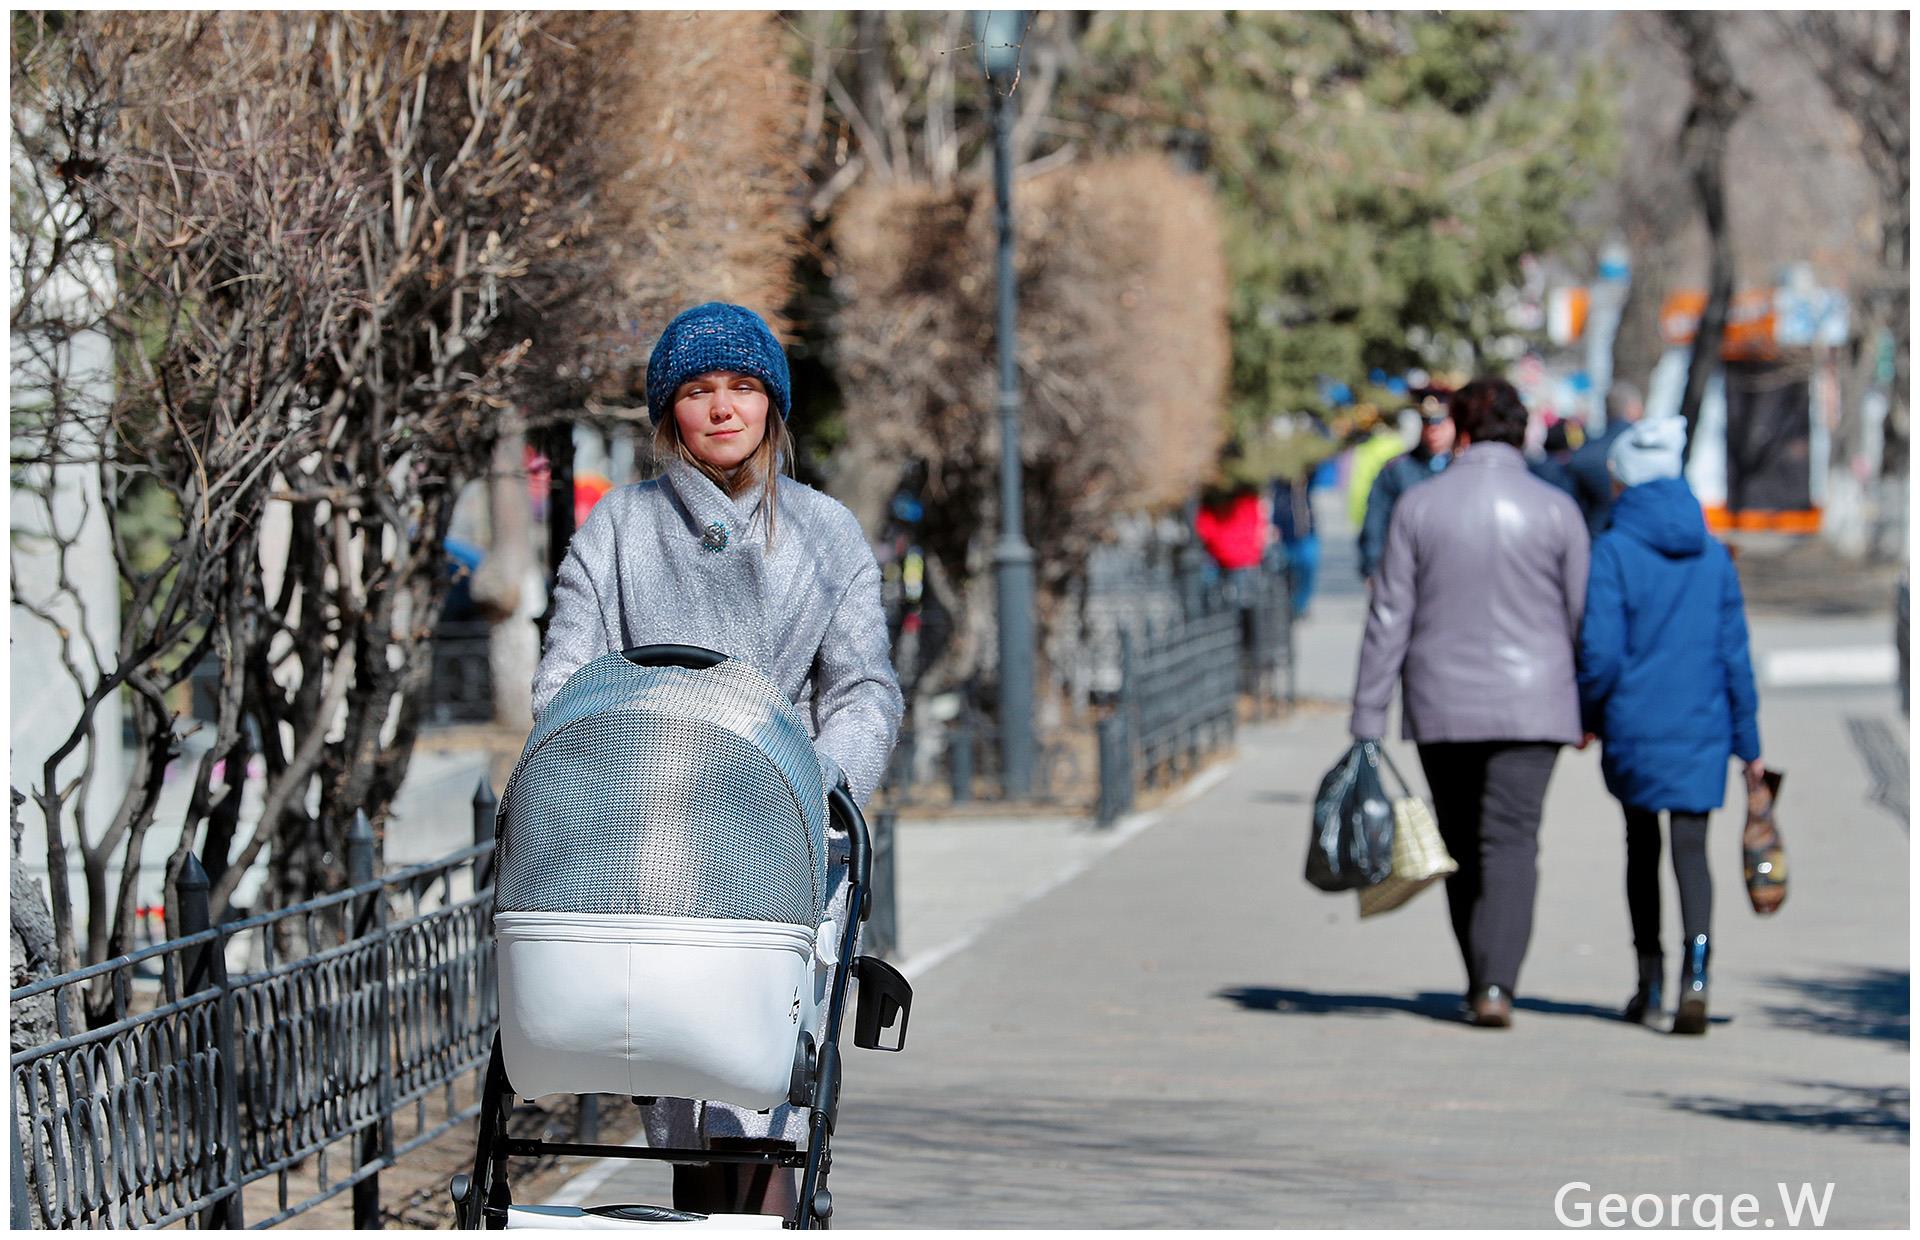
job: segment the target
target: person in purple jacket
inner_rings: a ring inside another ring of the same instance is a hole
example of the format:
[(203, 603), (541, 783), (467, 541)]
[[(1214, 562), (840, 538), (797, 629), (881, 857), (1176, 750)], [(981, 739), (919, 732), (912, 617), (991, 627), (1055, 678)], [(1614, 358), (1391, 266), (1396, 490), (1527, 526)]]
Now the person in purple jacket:
[(1584, 728), (1602, 741), (1602, 769), (1608, 789), (1623, 804), (1627, 831), (1627, 893), (1639, 982), (1623, 1016), (1644, 1024), (1661, 1012), (1660, 813), (1668, 814), (1673, 868), (1680, 892), (1684, 947), (1674, 1033), (1706, 1032), (1712, 889), (1706, 850), (1707, 816), (1725, 803), (1729, 758), (1743, 760), (1749, 789), (1764, 776), (1746, 618), (1739, 580), (1727, 549), (1709, 536), (1700, 507), (1681, 476), (1686, 431), (1680, 418), (1635, 423), (1609, 449), (1608, 464), (1617, 493), (1610, 526), (1594, 540), (1580, 640), (1578, 676)]

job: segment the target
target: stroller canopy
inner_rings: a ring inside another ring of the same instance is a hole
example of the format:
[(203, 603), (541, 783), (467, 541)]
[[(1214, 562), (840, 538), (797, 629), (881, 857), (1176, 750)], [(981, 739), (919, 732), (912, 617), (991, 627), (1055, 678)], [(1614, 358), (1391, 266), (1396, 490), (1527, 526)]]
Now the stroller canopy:
[(612, 651), (581, 667), (550, 701), (510, 777), (499, 807), (496, 913), (637, 914), (782, 922), (811, 929), (821, 922), (825, 898), (826, 792), (821, 768), (803, 719), (773, 684), (740, 660), (728, 659), (708, 669), (639, 665)]

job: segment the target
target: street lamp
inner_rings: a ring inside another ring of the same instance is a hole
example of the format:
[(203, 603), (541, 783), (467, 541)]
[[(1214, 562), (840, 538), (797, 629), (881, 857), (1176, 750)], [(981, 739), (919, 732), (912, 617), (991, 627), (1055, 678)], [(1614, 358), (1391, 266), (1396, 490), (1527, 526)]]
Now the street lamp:
[(997, 337), (999, 380), (1001, 536), (995, 551), (999, 649), (1000, 735), (1004, 798), (1028, 799), (1033, 787), (1034, 576), (1033, 554), (1023, 534), (1021, 465), (1019, 449), (1019, 402), (1015, 342), (1014, 234), (1011, 206), (1011, 110), (1007, 101), (1018, 75), (1021, 47), (1029, 15), (1023, 11), (991, 11), (975, 13), (975, 34), (989, 88), (993, 134), (997, 233)]

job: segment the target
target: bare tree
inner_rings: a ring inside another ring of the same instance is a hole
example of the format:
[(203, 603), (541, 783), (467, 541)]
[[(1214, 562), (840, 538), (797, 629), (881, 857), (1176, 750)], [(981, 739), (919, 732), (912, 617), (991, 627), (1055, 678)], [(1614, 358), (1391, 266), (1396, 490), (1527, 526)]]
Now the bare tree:
[[(292, 899), (334, 886), (343, 875), (345, 826), (358, 807), (380, 820), (405, 774), (430, 662), (423, 655), (444, 590), (439, 549), (458, 484), (486, 467), (498, 412), (526, 396), (527, 323), (573, 299), (588, 220), (581, 192), (591, 166), (577, 127), (594, 116), (596, 80), (589, 60), (534, 16), (85, 13), (42, 26), (43, 39), (15, 63), (16, 196), (65, 228), (15, 271), (15, 334), (39, 340), (26, 403), (16, 383), (14, 469), (28, 478), (77, 464), (98, 472), (100, 505), (127, 601), (116, 646), (70, 653), (66, 671), (84, 691), (82, 712), (31, 790), (46, 824), (52, 902), (63, 966), (81, 959), (66, 882), (69, 846), (80, 849), (88, 888), (87, 959), (117, 954), (130, 943), (140, 859), (167, 765), (180, 751), (183, 726), (172, 693), (204, 658), (217, 668), (213, 740), (194, 771), (190, 807), (169, 864), (200, 848), (224, 902), (256, 859), (271, 857), (269, 898)], [(132, 694), (133, 774), (113, 821), (98, 828), (73, 814), (88, 772), (62, 782), (63, 765), (116, 721), (101, 709), (123, 685)], [(111, 398), (95, 408), (62, 377), (76, 321), (45, 310), (57, 276), (92, 290), (113, 352)], [(250, 728), (265, 764), (264, 810), (243, 839), (232, 816)], [(58, 600), (14, 600), (51, 624), (76, 597), (61, 539)]]
[[(753, 14), (85, 13), (31, 17), (14, 62), (14, 476), (41, 500), (55, 587), (14, 606), (68, 636), (62, 657), (83, 705), (30, 790), (46, 823), (51, 902), (63, 967), (123, 951), (130, 939), (140, 864), (165, 772), (190, 728), (178, 706), (184, 680), (206, 662), (217, 705), (168, 870), (198, 849), (224, 903), (256, 862), (267, 862), (266, 900), (286, 901), (339, 886), (347, 822), (363, 808), (378, 828), (407, 771), (432, 661), (425, 656), (446, 590), (442, 543), (460, 485), (487, 473), (496, 447), (598, 396), (627, 396), (645, 367), (646, 329), (689, 300), (719, 295), (773, 309), (785, 296), (796, 215), (785, 149), (800, 118), (771, 17)], [(113, 641), (94, 639), (71, 567), (83, 553), (60, 492), (78, 472), (97, 481), (91, 512), (107, 529), (125, 607)], [(110, 823), (86, 821), (96, 737), (115, 729), (119, 694), (132, 699), (132, 780)], [(66, 874), (75, 849), (87, 878), (89, 925), (80, 943)], [(106, 384), (75, 382), (77, 346), (104, 340)], [(266, 770), (258, 817), (239, 814), (250, 757)]]
[(1814, 69), (1836, 106), (1853, 120), (1858, 133), (1860, 157), (1874, 180), (1878, 210), (1877, 269), (1856, 292), (1863, 339), (1868, 342), (1851, 387), (1856, 398), (1844, 402), (1839, 441), (1850, 446), (1857, 436), (1857, 395), (1867, 389), (1875, 362), (1873, 344), (1884, 330), (1894, 341), (1895, 359), (1884, 474), (1905, 475), (1910, 436), (1907, 401), (1910, 366), (1909, 316), (1910, 194), (1910, 14), (1904, 11), (1866, 12), (1821, 11), (1775, 16), (1781, 30)]
[(1727, 223), (1725, 163), (1728, 136), (1751, 96), (1740, 83), (1721, 39), (1719, 13), (1675, 10), (1664, 15), (1670, 32), (1686, 59), (1693, 94), (1677, 142), (1680, 158), (1687, 170), (1708, 231), (1711, 249), (1707, 298), (1696, 330), (1679, 413), (1686, 423), (1689, 453), (1707, 383), (1720, 361), (1720, 348), (1735, 278), (1732, 236)]

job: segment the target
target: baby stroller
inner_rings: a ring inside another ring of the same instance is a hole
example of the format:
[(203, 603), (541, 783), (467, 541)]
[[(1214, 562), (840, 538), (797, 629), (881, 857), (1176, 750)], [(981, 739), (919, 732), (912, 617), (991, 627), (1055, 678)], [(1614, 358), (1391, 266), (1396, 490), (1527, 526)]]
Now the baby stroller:
[[(828, 789), (803, 721), (777, 688), (745, 663), (700, 647), (653, 645), (603, 655), (580, 668), (551, 700), (505, 787), (499, 806), (494, 918), (500, 1023), (485, 1081), (473, 1171), (454, 1178), (452, 1192), (460, 1228), (614, 1228), (651, 1225), (750, 1224), (759, 1216), (706, 1216), (654, 1206), (546, 1207), (513, 1204), (508, 1159), (546, 1154), (804, 1168), (791, 1229), (827, 1226), (833, 1211), (826, 1182), (840, 1083), (839, 1042), (850, 980), (859, 979), (854, 1045), (898, 1051), (904, 1043), (912, 990), (896, 970), (877, 958), (853, 955), (868, 907), (871, 848), (865, 821), (844, 785)], [(718, 1100), (761, 1112), (782, 1103), (806, 1109), (805, 1149), (727, 1150), (591, 1145), (510, 1137), (507, 1123), (515, 1098), (586, 1093)], [(848, 838), (844, 861), (829, 857), (828, 817)], [(845, 910), (836, 919), (828, 896), (835, 876), (845, 882)], [(892, 1046), (880, 1039), (899, 1022)]]

